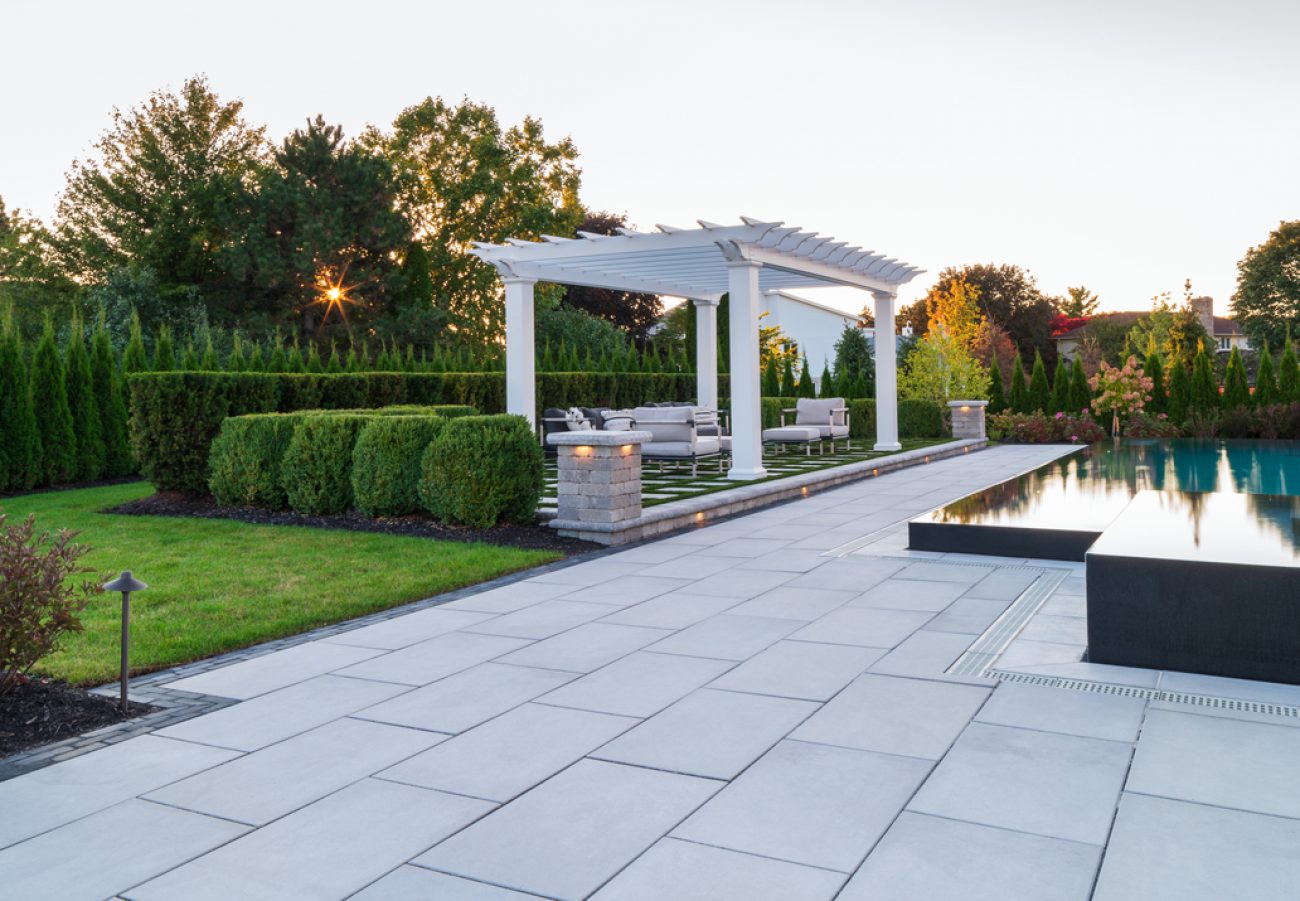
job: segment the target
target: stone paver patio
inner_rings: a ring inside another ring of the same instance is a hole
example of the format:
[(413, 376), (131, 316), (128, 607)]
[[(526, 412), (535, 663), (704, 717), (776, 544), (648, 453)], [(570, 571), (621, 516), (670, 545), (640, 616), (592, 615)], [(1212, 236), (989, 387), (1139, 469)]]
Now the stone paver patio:
[[(237, 699), (239, 703), (0, 783), (0, 896), (25, 899), (495, 899), (948, 899), (1149, 901), (1296, 898), (1300, 863), (1300, 688), (1079, 664), (1084, 611), (1081, 565), (906, 552), (906, 518), (1062, 454), (1061, 447), (1002, 447), (883, 476), (173, 682), (176, 689)], [(994, 622), (1013, 614), (1038, 585), (1053, 589), (994, 664), (1025, 683), (949, 673)], [(1180, 703), (1156, 692), (1164, 684), (1175, 692), (1266, 700), (1277, 708)], [(1030, 682), (1071, 678), (1074, 690)]]

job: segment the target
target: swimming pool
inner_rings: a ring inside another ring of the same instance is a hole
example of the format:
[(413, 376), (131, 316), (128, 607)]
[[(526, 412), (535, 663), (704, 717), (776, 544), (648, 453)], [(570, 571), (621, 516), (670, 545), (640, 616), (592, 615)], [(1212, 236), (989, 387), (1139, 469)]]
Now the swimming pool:
[[(1184, 509), (1195, 509), (1194, 495), (1208, 493), (1284, 496), (1300, 496), (1300, 442), (1286, 441), (1183, 439), (1165, 440), (1127, 439), (1092, 444), (1056, 461), (917, 517), (908, 524), (910, 549), (1080, 561), (1102, 532), (1122, 514), (1139, 491), (1148, 490), (1184, 495)], [(1244, 505), (1242, 528), (1255, 529), (1262, 506)], [(1268, 534), (1275, 535), (1290, 549), (1297, 544), (1293, 530), (1271, 529)]]

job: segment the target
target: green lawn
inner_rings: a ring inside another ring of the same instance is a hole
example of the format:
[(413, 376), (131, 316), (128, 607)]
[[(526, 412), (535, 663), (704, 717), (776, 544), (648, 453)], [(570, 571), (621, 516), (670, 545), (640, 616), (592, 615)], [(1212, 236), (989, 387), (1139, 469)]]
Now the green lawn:
[[(110, 515), (98, 511), (151, 494), (151, 485), (139, 483), (0, 498), (0, 510), (14, 522), (34, 512), (39, 528), (81, 530), (78, 540), (93, 547), (83, 564), (104, 572), (130, 568), (151, 587), (132, 599), (132, 672), (160, 669), (380, 610), (558, 559), (559, 553), (389, 535), (285, 526), (259, 526), (228, 520)], [(116, 680), (119, 653), (120, 597), (101, 594), (83, 613), (84, 633), (68, 636), (62, 649), (38, 666), (42, 672), (83, 685)]]

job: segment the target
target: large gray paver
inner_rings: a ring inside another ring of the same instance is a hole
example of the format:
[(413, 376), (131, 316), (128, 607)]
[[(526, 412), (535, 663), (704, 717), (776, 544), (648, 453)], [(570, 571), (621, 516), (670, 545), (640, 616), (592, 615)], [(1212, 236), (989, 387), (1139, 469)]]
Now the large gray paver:
[(1300, 819), (1300, 729), (1163, 710), (1151, 710), (1147, 715), (1127, 786), (1130, 791)]
[(929, 613), (880, 609), (843, 607), (830, 613), (791, 635), (792, 639), (888, 649), (893, 648), (922, 626), (933, 616)]
[(1031, 619), (1020, 634), (1025, 640), (1050, 642), (1062, 644), (1087, 644), (1087, 630), (1086, 619), (1078, 617), (1049, 615), (1040, 612)]
[(721, 779), (731, 779), (786, 735), (818, 707), (812, 702), (707, 689), (696, 691), (617, 738), (591, 755), (597, 758), (675, 772)]
[(648, 648), (654, 652), (728, 660), (745, 660), (804, 625), (799, 621), (766, 617), (744, 616), (725, 613), (710, 618), (662, 639)]
[(1104, 845), (1129, 762), (1132, 748), (1129, 744), (975, 723), (966, 730), (908, 806), (914, 811), (1090, 844)]
[(669, 634), (666, 630), (592, 622), (530, 645), (500, 658), (502, 662), (518, 665), (585, 673), (599, 668), (660, 639)]
[(367, 708), (356, 713), (357, 718), (447, 733), (462, 732), (572, 680), (575, 674), (549, 670), (485, 663), (385, 702)]
[(919, 561), (909, 565), (897, 573), (895, 578), (906, 580), (943, 581), (972, 586), (983, 579), (994, 571), (993, 567), (964, 565), (933, 561)]
[(702, 579), (731, 568), (744, 562), (735, 558), (708, 556), (706, 549), (699, 549), (687, 556), (683, 556), (670, 561), (650, 566), (640, 571), (641, 575), (656, 577), (697, 579)]
[(352, 897), (348, 901), (528, 901), (539, 897), (413, 866), (402, 866)]
[[(1063, 664), (1073, 664), (1081, 661), (1086, 647), (1082, 644), (1062, 644), (1051, 642), (1035, 641), (1023, 638), (1016, 638), (996, 660), (996, 667), (1004, 669), (1041, 671), (1042, 667)], [(1157, 674), (1149, 670), (1153, 685)]]
[(934, 677), (943, 674), (968, 648), (976, 637), (969, 634), (931, 631), (927, 628), (915, 632), (886, 654), (870, 668), (873, 672), (912, 677)]
[(23, 901), (96, 901), (200, 855), (243, 834), (248, 828), (218, 819), (133, 799), (0, 851), (0, 896)]
[(445, 791), (504, 802), (539, 783), (639, 723), (638, 719), (529, 703), (519, 707), (379, 773), (379, 777)]
[(745, 537), (731, 539), (712, 546), (706, 553), (711, 556), (746, 558), (757, 558), (778, 552), (786, 547), (790, 543), (790, 539)]
[(700, 595), (689, 592), (675, 592), (652, 599), (605, 617), (600, 621), (607, 623), (669, 629), (679, 629), (687, 627), (740, 604), (741, 600), (729, 597)]
[(648, 717), (689, 693), (716, 678), (733, 666), (731, 662), (673, 655), (636, 652), (537, 699), (543, 703), (637, 717)]
[(966, 586), (950, 582), (928, 582), (890, 578), (859, 594), (851, 600), (850, 606), (933, 612), (943, 611), (964, 592)]
[(745, 566), (743, 561), (734, 560), (730, 561), (739, 565), (735, 568), (703, 578), (691, 584), (689, 590), (692, 594), (711, 595), (746, 600), (757, 596), (788, 582), (795, 577), (796, 573), (781, 571), (759, 570)]
[(199, 901), (203, 899), (253, 901), (260, 899), (322, 901), (345, 898), (418, 853), (488, 812), (493, 806), (483, 801), (367, 778), (124, 894), (131, 901)]
[(576, 587), (560, 583), (539, 582), (529, 579), (474, 594), (458, 600), (441, 605), (437, 608), (445, 611), (458, 610), (495, 614), (510, 613), (574, 591)]
[(881, 649), (798, 641), (779, 641), (722, 676), (710, 685), (714, 688), (817, 701), (827, 701), (864, 671), (884, 653)]
[(611, 613), (610, 605), (558, 600), (550, 600), (512, 613), (502, 615), (469, 627), (465, 631), (519, 638), (541, 639), (549, 637)]
[(851, 591), (781, 586), (730, 609), (733, 614), (781, 618), (810, 622), (844, 605), (855, 596)]
[(495, 614), (490, 612), (450, 609), (451, 605), (444, 605), (418, 611), (370, 625), (340, 633), (322, 640), (323, 643), (365, 647), (383, 650), (394, 650), (450, 632), (488, 620)]
[(1094, 897), (1095, 901), (1225, 901), (1232, 898), (1253, 901), (1294, 901), (1300, 880), (1300, 821), (1128, 793), (1122, 798)]
[(781, 742), (672, 833), (677, 837), (764, 856), (849, 873), (855, 869), (928, 773), (931, 765), (926, 761), (794, 741)]
[(382, 651), (317, 641), (296, 646), (178, 680), (167, 684), (167, 688), (231, 698), (246, 699), (273, 691), (373, 657)]
[(530, 640), (457, 631), (438, 636), (337, 671), (337, 675), (416, 686), (425, 685), (530, 645)]
[(973, 586), (966, 596), (973, 598), (1013, 601), (1040, 577), (1042, 573), (1033, 569), (1000, 568), (991, 573)]
[(0, 848), (49, 830), (234, 758), (237, 754), (232, 751), (146, 735), (68, 760), (0, 783)]
[(857, 679), (795, 731), (791, 737), (800, 740), (934, 760), (943, 756), (989, 695), (989, 690), (980, 687), (867, 674)]
[[(799, 576), (790, 582), (791, 587), (825, 588), (837, 590), (850, 590), (860, 593), (892, 576), (905, 565), (904, 561), (891, 559), (861, 557), (857, 558), (832, 558), (824, 565), (811, 572)], [(845, 541), (853, 539), (846, 536)]]
[(999, 600), (962, 597), (954, 602), (927, 624), (926, 629), (930, 630), (977, 635), (981, 634), (1000, 616), (1006, 611), (1011, 602)]
[[(802, 573), (813, 570), (827, 562), (827, 558), (818, 550), (810, 549), (802, 549), (790, 547), (752, 559), (745, 565), (754, 569)], [(799, 529), (783, 526), (778, 528), (794, 531)]]
[(441, 742), (445, 737), (433, 733), (343, 718), (152, 792), (144, 797), (182, 808), (259, 826), (319, 799), (347, 785)]
[(1126, 742), (1136, 741), (1146, 707), (1144, 699), (1040, 686), (1001, 682), (976, 718), (981, 722)]
[(159, 731), (158, 735), (247, 751), (252, 751), (316, 727), (409, 690), (406, 686), (324, 675), (175, 725)]
[(1088, 901), (1102, 850), (1094, 846), (905, 812), (878, 844), (836, 901), (969, 901), (974, 898), (1001, 901)]
[(603, 604), (619, 607), (635, 604), (690, 585), (690, 580), (682, 578), (668, 578), (639, 575), (630, 575), (593, 586), (583, 587), (564, 595), (562, 599), (567, 600)]
[(586, 759), (442, 843), (413, 861), (422, 866), (559, 899), (584, 898), (603, 884), (714, 793), (721, 782)]
[(616, 555), (567, 566), (535, 577), (531, 581), (542, 583), (551, 583), (584, 586), (596, 585), (614, 579), (634, 575), (644, 568), (644, 564), (620, 560)]
[(666, 837), (659, 842), (593, 896), (594, 901), (788, 901), (830, 901), (845, 879), (841, 874)]

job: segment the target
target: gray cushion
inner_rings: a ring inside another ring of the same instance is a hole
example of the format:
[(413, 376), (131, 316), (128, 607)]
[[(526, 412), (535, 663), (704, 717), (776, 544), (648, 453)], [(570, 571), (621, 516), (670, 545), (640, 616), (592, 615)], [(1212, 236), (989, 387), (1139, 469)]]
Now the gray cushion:
[(807, 442), (819, 440), (822, 436), (818, 429), (811, 427), (794, 426), (786, 427), (765, 429), (762, 433), (762, 440), (774, 442)]

